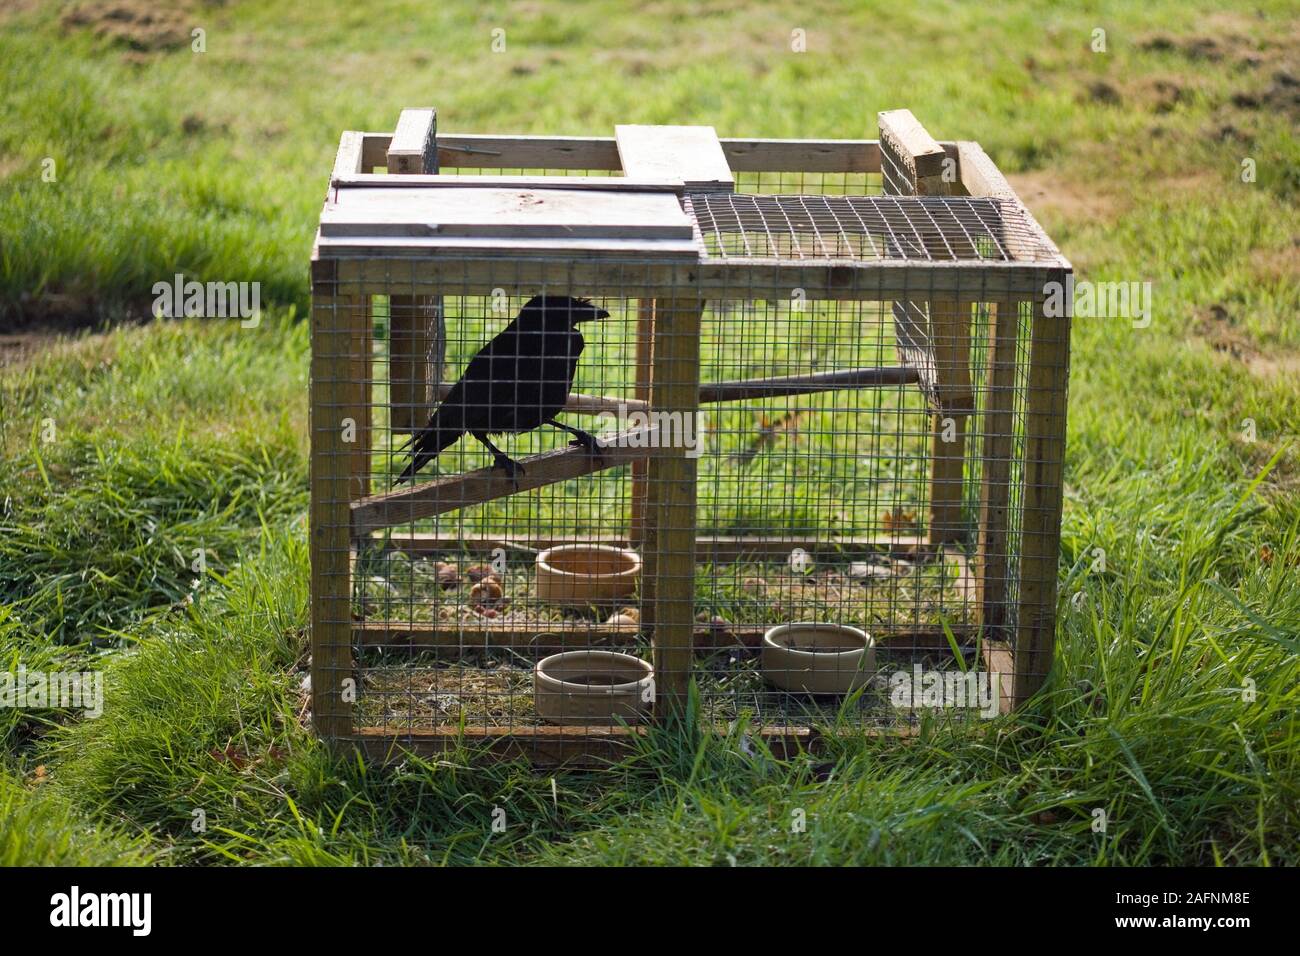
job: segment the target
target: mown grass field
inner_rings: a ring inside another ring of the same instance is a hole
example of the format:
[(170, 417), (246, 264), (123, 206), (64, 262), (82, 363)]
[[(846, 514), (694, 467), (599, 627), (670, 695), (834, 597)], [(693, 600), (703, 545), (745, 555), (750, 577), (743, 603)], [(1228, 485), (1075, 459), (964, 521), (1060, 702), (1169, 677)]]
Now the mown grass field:
[[(987, 4), (641, 4), (312, 3), (112, 4), (153, 18), (104, 20), (105, 3), (18, 3), (0, 14), (0, 319), (10, 331), (0, 342), (0, 658), (9, 670), (97, 669), (105, 675), (104, 715), (94, 719), (52, 709), (0, 709), (0, 863), (856, 863), (1283, 864), (1300, 862), (1300, 231), (1300, 19), (1289, 4), (1093, 3), (1073, 13), (1046, 2)], [(737, 740), (656, 740), (617, 771), (547, 777), (520, 767), (473, 768), (461, 757), (382, 770), (330, 758), (304, 725), (307, 305), (309, 242), (340, 130), (390, 128), (402, 106), (437, 104), (443, 130), (609, 135), (614, 122), (710, 123), (724, 136), (873, 137), (876, 110), (907, 106), (940, 138), (980, 140), (1086, 279), (1153, 282), (1153, 323), (1078, 318), (1074, 328), (1059, 640), (1052, 684), (1025, 714), (961, 729), (934, 724), (909, 746), (840, 741), (823, 766), (747, 755)], [(258, 280), (271, 307), (256, 330), (231, 321), (122, 323), (53, 343), (41, 331), (140, 315), (154, 282), (180, 272), (197, 280)], [(190, 27), (206, 30), (206, 53), (190, 52)], [(490, 833), (492, 808), (506, 809), (507, 831)], [(790, 51), (794, 28), (807, 30), (807, 53)], [(791, 832), (792, 810), (806, 811), (808, 832)], [(506, 30), (506, 51), (491, 53), (492, 29)], [(1095, 28), (1106, 30), (1106, 52), (1091, 50)]]

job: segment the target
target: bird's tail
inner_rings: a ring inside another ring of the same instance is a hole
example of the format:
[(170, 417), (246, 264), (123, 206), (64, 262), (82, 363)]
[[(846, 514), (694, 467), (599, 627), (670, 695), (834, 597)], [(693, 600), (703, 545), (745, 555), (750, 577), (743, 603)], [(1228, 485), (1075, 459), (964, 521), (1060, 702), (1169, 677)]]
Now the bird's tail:
[(464, 434), (463, 430), (441, 427), (436, 421), (436, 415), (435, 420), (414, 436), (410, 443), (410, 455), (407, 465), (399, 476), (395, 479), (395, 483), (399, 484), (412, 480), (417, 472), (460, 438)]

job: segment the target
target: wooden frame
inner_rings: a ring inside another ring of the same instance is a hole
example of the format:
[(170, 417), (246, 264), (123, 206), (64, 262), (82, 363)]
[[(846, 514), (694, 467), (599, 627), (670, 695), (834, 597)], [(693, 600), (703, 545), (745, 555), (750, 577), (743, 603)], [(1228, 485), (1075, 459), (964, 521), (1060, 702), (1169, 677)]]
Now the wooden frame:
[[(529, 458), (524, 490), (631, 461), (633, 494), (628, 540), (642, 549), (645, 614), (640, 626), (652, 633), (660, 716), (674, 712), (684, 700), (694, 652), (711, 648), (715, 635), (694, 623), (694, 565), (767, 549), (876, 546), (911, 554), (944, 552), (969, 533), (963, 514), (970, 416), (981, 416), (975, 562), (958, 562), (979, 612), (978, 629), (956, 635), (981, 647), (986, 668), (1002, 675), (1001, 709), (1019, 706), (1042, 686), (1053, 650), (1069, 321), (1043, 312), (1044, 282), (1064, 282), (1070, 267), (977, 143), (935, 141), (906, 110), (879, 114), (880, 140), (719, 139), (700, 127), (619, 127), (614, 137), (500, 136), (438, 133), (434, 109), (404, 111), (395, 134), (344, 132), (330, 179), (331, 193), (358, 187), (495, 187), (683, 193), (731, 191), (741, 172), (883, 174), (887, 190), (901, 195), (986, 197), (1000, 201), (1025, 224), (1039, 253), (1032, 259), (792, 264), (772, 261), (713, 262), (700, 255), (694, 240), (654, 243), (537, 238), (485, 244), (318, 236), (312, 267), (312, 716), (323, 738), (382, 760), (407, 751), (432, 755), (465, 743), (492, 757), (596, 765), (618, 757), (638, 730), (573, 728), (354, 728), (348, 694), (354, 647), (402, 645), (453, 652), (466, 646), (562, 647), (627, 641), (637, 630), (620, 625), (535, 629), (372, 625), (350, 621), (350, 554), (383, 527), (512, 493), (511, 483), (488, 471), (455, 476), (376, 496), (367, 488), (370, 448), (370, 296), (390, 295), (390, 321), (401, 342), (389, 355), (393, 431), (417, 429), (442, 394), (441, 286), (451, 284), (461, 296), (489, 294), (504, 261), (519, 285), (577, 288), (611, 286), (638, 300), (635, 400), (625, 406), (694, 414), (702, 403), (839, 388), (918, 384), (932, 401), (934, 420), (928, 534), (879, 542), (698, 538), (695, 531), (695, 462), (680, 449), (637, 450), (621, 442), (597, 462), (577, 448)], [(904, 365), (889, 368), (699, 386), (699, 322), (706, 300), (784, 296), (794, 286), (811, 298), (894, 301)], [(810, 749), (819, 737), (805, 728), (760, 728), (755, 732), (782, 753)], [(1013, 527), (1010, 491), (1017, 414), (1024, 416), (1020, 527)], [(972, 368), (972, 313), (990, 316), (986, 362)], [(610, 399), (573, 394), (567, 408), (582, 415), (608, 413)], [(394, 293), (378, 263), (400, 262), (410, 292)], [(583, 170), (580, 176), (482, 174), (484, 170)], [(1026, 348), (1029, 367), (1023, 411), (1012, 406)], [(395, 545), (430, 552), (440, 543), (411, 536)], [(916, 632), (909, 638), (946, 647), (946, 635)], [(732, 638), (753, 645), (762, 631), (754, 627)], [(358, 442), (345, 442), (342, 421), (354, 423)], [(953, 246), (962, 237), (940, 234), (933, 241)]]

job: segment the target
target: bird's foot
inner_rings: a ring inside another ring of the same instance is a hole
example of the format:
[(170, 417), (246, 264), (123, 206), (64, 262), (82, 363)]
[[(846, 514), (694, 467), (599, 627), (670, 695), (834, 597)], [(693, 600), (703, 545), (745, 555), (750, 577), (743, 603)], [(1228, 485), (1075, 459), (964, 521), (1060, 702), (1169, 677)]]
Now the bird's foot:
[(572, 447), (581, 447), (586, 449), (591, 456), (598, 460), (602, 458), (602, 446), (599, 440), (594, 436), (586, 432), (578, 431), (574, 431), (576, 437), (568, 443)]
[(494, 467), (502, 469), (517, 489), (520, 477), (526, 474), (525, 469), (517, 462), (503, 454), (497, 456), (494, 460)]

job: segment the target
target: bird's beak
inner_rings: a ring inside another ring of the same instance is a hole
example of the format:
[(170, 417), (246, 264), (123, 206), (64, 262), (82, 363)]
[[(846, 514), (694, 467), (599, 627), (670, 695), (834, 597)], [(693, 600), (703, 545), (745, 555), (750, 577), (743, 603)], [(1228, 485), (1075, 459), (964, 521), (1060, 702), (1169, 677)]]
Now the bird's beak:
[(598, 319), (609, 318), (609, 312), (603, 309), (592, 307), (590, 311), (580, 315), (573, 320), (576, 322), (583, 322)]

